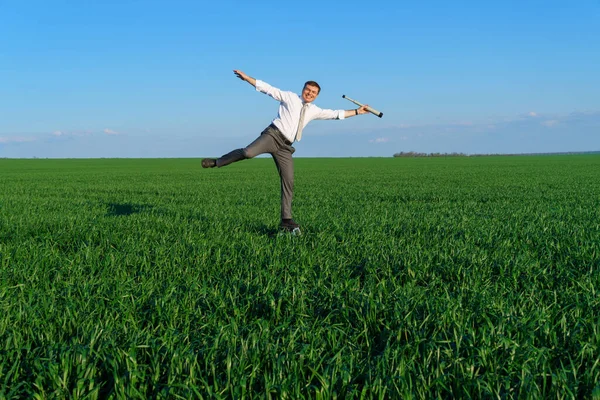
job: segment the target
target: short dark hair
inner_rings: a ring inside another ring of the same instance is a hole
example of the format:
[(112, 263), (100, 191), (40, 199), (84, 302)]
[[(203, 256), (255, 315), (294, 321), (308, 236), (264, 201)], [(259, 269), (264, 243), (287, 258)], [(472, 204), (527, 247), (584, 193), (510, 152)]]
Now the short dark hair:
[(320, 93), (321, 88), (319, 84), (317, 82), (313, 81), (307, 81), (304, 85), (304, 87), (309, 86), (313, 86), (318, 88), (318, 93)]

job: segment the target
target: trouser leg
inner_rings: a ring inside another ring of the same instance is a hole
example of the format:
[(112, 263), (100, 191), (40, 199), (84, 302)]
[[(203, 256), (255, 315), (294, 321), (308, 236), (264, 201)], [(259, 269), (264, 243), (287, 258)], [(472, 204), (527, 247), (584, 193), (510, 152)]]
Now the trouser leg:
[(294, 180), (294, 170), (292, 154), (296, 150), (290, 146), (284, 146), (279, 148), (276, 152), (272, 154), (280, 176), (281, 186), (281, 219), (292, 219), (292, 204)]
[(239, 148), (241, 149), (236, 149), (222, 156), (216, 160), (216, 166), (218, 167), (222, 167), (241, 160), (245, 159), (246, 157), (244, 156), (243, 149)]
[(273, 137), (267, 134), (263, 130), (263, 133), (247, 147), (234, 150), (217, 159), (216, 163), (217, 167), (222, 167), (238, 161), (255, 157), (260, 154), (269, 153), (276, 151), (277, 146)]

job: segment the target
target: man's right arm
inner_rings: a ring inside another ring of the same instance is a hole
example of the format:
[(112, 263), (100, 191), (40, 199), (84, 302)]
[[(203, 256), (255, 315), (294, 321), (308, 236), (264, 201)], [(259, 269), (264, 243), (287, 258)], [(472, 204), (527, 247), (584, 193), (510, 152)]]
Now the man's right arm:
[(272, 86), (265, 82), (251, 77), (239, 70), (233, 70), (236, 76), (245, 81), (249, 83), (256, 88), (257, 91), (264, 93), (278, 101), (290, 101), (291, 92), (284, 92), (279, 89)]
[(253, 86), (256, 87), (256, 79), (252, 77), (249, 76), (243, 72), (239, 70), (233, 70), (233, 71), (237, 77), (247, 82)]

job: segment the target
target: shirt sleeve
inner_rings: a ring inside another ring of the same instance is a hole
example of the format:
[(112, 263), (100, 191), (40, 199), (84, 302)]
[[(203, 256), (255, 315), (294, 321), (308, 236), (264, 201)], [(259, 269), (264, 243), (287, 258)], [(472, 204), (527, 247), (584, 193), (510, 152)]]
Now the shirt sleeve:
[(282, 102), (286, 99), (288, 92), (281, 91), (280, 89), (274, 87), (263, 81), (257, 79), (255, 87), (256, 87), (256, 91), (266, 94), (278, 101)]
[(345, 119), (345, 110), (341, 110), (321, 109), (319, 107), (316, 117), (313, 119), (322, 120), (326, 120), (337, 119), (341, 120)]

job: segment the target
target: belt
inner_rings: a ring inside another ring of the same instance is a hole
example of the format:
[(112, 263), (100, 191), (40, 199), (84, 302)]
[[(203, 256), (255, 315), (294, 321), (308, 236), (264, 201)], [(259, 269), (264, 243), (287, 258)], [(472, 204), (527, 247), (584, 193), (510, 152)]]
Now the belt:
[(286, 145), (291, 146), (292, 144), (283, 134), (279, 129), (277, 126), (272, 123), (271, 123), (269, 127), (276, 131), (277, 133), (284, 142)]

